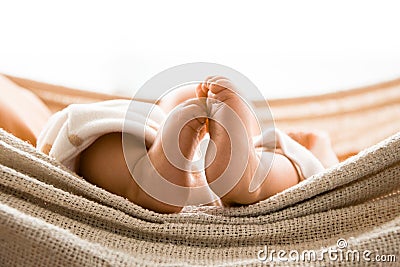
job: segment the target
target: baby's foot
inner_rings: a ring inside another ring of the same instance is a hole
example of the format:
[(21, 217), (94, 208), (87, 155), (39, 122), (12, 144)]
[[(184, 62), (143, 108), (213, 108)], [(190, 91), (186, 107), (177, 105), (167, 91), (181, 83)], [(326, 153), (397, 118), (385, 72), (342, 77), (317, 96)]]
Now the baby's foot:
[[(206, 114), (204, 108), (200, 105), (196, 105), (200, 101), (196, 99), (185, 103), (172, 111), (159, 131), (155, 140), (147, 151), (140, 139), (134, 136), (125, 135), (122, 143), (122, 133), (114, 133), (103, 136), (98, 139), (80, 155), (79, 173), (88, 181), (118, 195), (125, 197), (134, 203), (148, 209), (163, 213), (173, 213), (181, 210), (187, 200), (189, 190), (180, 190), (179, 186), (186, 189), (194, 183), (198, 184), (198, 180), (193, 180), (195, 175), (185, 170), (191, 168), (185, 159), (192, 160), (198, 141), (198, 137), (206, 119), (196, 118), (198, 114)], [(166, 151), (171, 144), (175, 144), (180, 147), (173, 147), (173, 152), (181, 152), (183, 157), (178, 157)], [(164, 186), (168, 182), (176, 187)]]
[(316, 157), (317, 157), (325, 168), (329, 167), (338, 163), (338, 159), (335, 153), (332, 148), (331, 141), (329, 136), (326, 132), (320, 131), (298, 131), (296, 132), (289, 132), (288, 135), (297, 142), (309, 150)]
[[(259, 200), (259, 191), (249, 192), (249, 187), (252, 179), (260, 163), (260, 160), (256, 153), (253, 143), (253, 137), (259, 134), (258, 122), (254, 114), (251, 109), (247, 104), (237, 93), (236, 89), (230, 80), (219, 76), (215, 76), (205, 79), (207, 80), (199, 85), (196, 91), (198, 97), (207, 97), (207, 104), (209, 115), (209, 131), (211, 142), (215, 143), (207, 149), (206, 160), (206, 177), (212, 190), (219, 196), (225, 205), (244, 204), (248, 204), (253, 203)], [(213, 155), (212, 159), (208, 155)]]
[[(154, 142), (148, 152), (148, 156), (143, 157), (136, 166), (133, 175), (140, 180), (145, 179), (144, 183), (151, 187), (150, 193), (150, 196), (142, 191), (137, 197), (136, 202), (140, 205), (161, 212), (178, 212), (186, 203), (188, 196), (190, 187), (195, 186), (199, 186), (198, 175), (193, 175), (192, 165), (192, 161), (206, 122), (206, 110), (204, 105), (197, 99), (192, 99), (183, 103), (171, 111), (168, 117), (161, 128)], [(171, 187), (163, 183), (167, 181), (175, 185)], [(153, 196), (151, 192), (156, 192)]]

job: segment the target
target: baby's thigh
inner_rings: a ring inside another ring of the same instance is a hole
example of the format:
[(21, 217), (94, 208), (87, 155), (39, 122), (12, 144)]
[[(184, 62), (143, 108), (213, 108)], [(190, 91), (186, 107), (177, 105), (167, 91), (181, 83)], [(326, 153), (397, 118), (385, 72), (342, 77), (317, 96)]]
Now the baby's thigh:
[(81, 153), (80, 157), (78, 174), (91, 183), (96, 185), (110, 192), (132, 200), (135, 196), (139, 187), (132, 178), (128, 167), (126, 163), (123, 151), (122, 137), (122, 133), (110, 133), (98, 138), (94, 143)]

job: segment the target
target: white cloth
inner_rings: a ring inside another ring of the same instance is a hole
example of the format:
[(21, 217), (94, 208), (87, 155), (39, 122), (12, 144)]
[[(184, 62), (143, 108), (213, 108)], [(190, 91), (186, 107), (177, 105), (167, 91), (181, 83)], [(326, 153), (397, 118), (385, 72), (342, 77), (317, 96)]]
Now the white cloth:
[[(147, 142), (153, 143), (155, 137), (158, 129), (164, 120), (165, 116), (164, 112), (156, 105), (142, 102), (126, 100), (111, 100), (102, 102), (87, 104), (73, 104), (53, 115), (39, 136), (37, 143), (37, 148), (43, 151), (50, 147), (48, 154), (75, 172), (77, 170), (76, 161), (77, 156), (99, 138), (103, 135), (114, 132), (125, 132), (131, 134), (140, 138), (144, 137)], [(150, 112), (150, 118), (146, 118)]]
[(307, 178), (311, 176), (324, 170), (322, 163), (308, 150), (303, 146), (278, 129), (276, 128), (269, 128), (263, 132), (261, 136), (256, 137), (254, 140), (254, 145), (257, 147), (264, 147), (268, 149), (275, 149), (273, 148), (281, 149), (282, 153), (289, 159), (298, 166), (300, 170), (303, 177)]

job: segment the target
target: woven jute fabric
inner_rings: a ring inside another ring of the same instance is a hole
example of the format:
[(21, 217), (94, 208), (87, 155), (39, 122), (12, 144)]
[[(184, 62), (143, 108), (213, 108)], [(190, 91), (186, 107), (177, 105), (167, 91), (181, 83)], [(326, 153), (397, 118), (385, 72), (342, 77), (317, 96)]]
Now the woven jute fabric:
[[(342, 159), (357, 154), (336, 166), (262, 202), (250, 206), (230, 208), (200, 207), (186, 207), (182, 213), (165, 215), (146, 210), (122, 198), (90, 184), (70, 171), (53, 159), (39, 152), (30, 145), (1, 130), (0, 131), (0, 266), (259, 266), (400, 266), (400, 124), (400, 79), (388, 82), (344, 92), (317, 96), (269, 101), (277, 127), (284, 130), (304, 128), (315, 128), (327, 131), (332, 138), (334, 150)], [(117, 97), (85, 92), (13, 77), (9, 77), (16, 83), (38, 95), (54, 112), (72, 103), (89, 103), (113, 99)], [(297, 253), (307, 256), (313, 252), (317, 257), (295, 257)], [(256, 108), (264, 108), (264, 101), (255, 102)], [(288, 252), (280, 258), (276, 255), (278, 251)], [(328, 250), (338, 253), (326, 255)]]
[[(200, 207), (186, 207), (182, 213), (165, 215), (149, 211), (87, 182), (65, 168), (56, 161), (37, 151), (30, 145), (5, 132), (0, 130), (0, 266), (7, 266), (230, 266), (249, 265), (316, 266), (377, 265), (374, 261), (329, 258), (328, 256), (287, 262), (277, 258), (261, 259), (263, 255), (272, 251), (314, 251), (319, 255), (329, 248), (339, 250), (339, 240), (345, 241), (348, 246), (342, 251), (352, 250), (362, 252), (371, 252), (370, 259), (376, 255), (385, 255), (400, 262), (400, 132), (332, 168), (266, 200), (250, 206), (230, 208)], [(385, 263), (389, 266), (397, 263)]]

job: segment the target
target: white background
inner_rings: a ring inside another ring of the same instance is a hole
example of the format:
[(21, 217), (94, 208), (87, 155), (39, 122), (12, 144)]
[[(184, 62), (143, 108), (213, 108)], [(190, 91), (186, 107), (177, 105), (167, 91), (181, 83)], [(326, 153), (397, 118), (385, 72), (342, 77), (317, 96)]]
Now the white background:
[(241, 72), (252, 80), (267, 97), (285, 97), (314, 94), (345, 89), (400, 77), (400, 5), (393, 1), (230, 1), (179, 1), (175, 0), (159, 1), (0, 1), (0, 73), (4, 73), (72, 87), (104, 92), (131, 95), (149, 78), (168, 67), (189, 62), (202, 61), (224, 64)]

